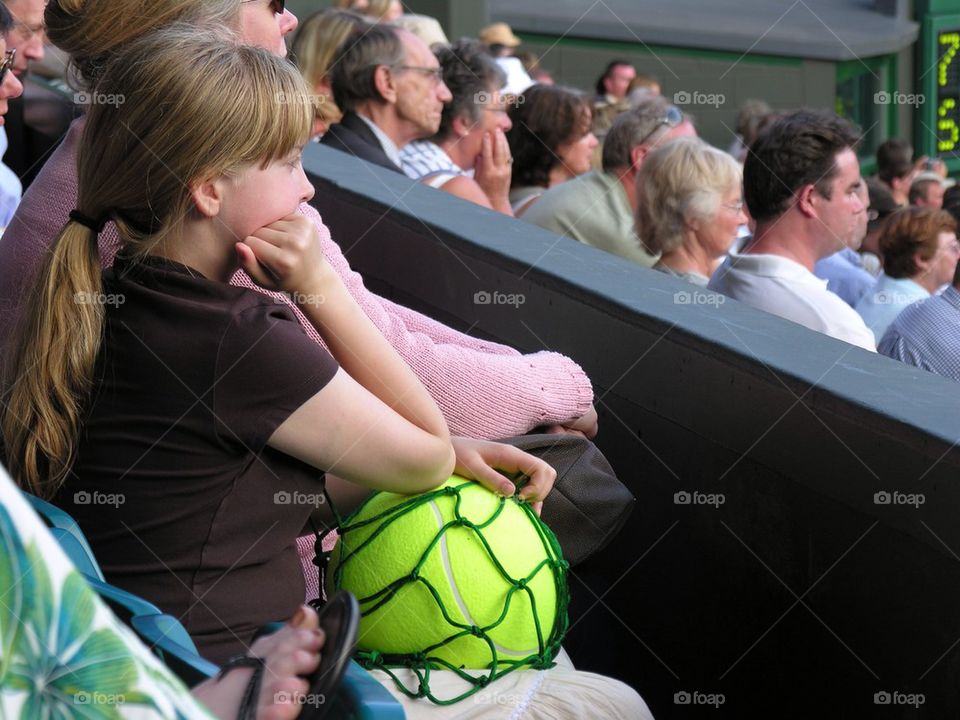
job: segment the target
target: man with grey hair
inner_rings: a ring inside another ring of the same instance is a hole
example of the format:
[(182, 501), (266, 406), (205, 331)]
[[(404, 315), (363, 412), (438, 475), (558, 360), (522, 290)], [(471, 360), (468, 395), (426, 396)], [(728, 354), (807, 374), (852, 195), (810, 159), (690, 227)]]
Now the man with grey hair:
[(522, 216), (523, 220), (648, 267), (656, 263), (659, 256), (646, 251), (635, 229), (636, 200), (635, 179), (646, 155), (655, 148), (678, 137), (697, 135), (694, 127), (681, 111), (659, 95), (646, 99), (617, 117), (607, 135), (602, 152), (602, 171), (594, 171), (560, 184), (544, 193)]
[(400, 173), (400, 150), (413, 140), (433, 136), (439, 129), (443, 105), (451, 100), (451, 94), (444, 83), (438, 60), (422, 40), (408, 31), (384, 25), (376, 25), (355, 30), (342, 45), (332, 69), (332, 87), (335, 102), (344, 113), (342, 120), (327, 131), (321, 143)]

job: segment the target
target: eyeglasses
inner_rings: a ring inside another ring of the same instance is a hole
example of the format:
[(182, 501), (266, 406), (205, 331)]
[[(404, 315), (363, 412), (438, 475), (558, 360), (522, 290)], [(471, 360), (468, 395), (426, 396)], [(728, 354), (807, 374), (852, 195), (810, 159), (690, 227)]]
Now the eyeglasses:
[[(285, 13), (285, 0), (269, 0), (269, 4), (272, 8), (276, 14), (281, 15)], [(253, 2), (257, 0), (241, 0), (241, 3)]]
[(741, 212), (744, 206), (744, 202), (742, 200), (734, 203), (726, 203), (722, 204), (722, 206), (733, 211), (737, 213)]
[(675, 105), (670, 105), (666, 110), (664, 115), (658, 119), (654, 127), (642, 138), (638, 144), (642, 144), (655, 134), (662, 126), (666, 126), (670, 128), (674, 128), (680, 125), (684, 120), (683, 114)]
[(16, 49), (10, 49), (5, 52), (2, 62), (0, 62), (0, 84), (4, 81), (8, 72), (12, 69), (16, 54)]
[(443, 71), (441, 66), (433, 67), (402, 65), (389, 66), (395, 70), (408, 70), (418, 72), (429, 77), (433, 84), (436, 85), (443, 82)]

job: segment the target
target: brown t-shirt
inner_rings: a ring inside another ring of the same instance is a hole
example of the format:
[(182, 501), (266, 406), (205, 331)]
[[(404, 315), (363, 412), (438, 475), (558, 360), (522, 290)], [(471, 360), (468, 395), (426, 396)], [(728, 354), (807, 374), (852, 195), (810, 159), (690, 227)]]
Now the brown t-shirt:
[(92, 299), (106, 303), (105, 336), (97, 364), (90, 406), (84, 419), (74, 472), (56, 501), (79, 520), (109, 581), (148, 599), (183, 622), (203, 655), (216, 662), (245, 651), (254, 631), (264, 623), (288, 618), (302, 601), (305, 585), (294, 541), (322, 499), (323, 473), (265, 445), (283, 420), (326, 385), (338, 369), (335, 360), (305, 333), (289, 309), (258, 293), (209, 280), (185, 266), (156, 257), (134, 262), (118, 256), (113, 268), (104, 272), (104, 296)]

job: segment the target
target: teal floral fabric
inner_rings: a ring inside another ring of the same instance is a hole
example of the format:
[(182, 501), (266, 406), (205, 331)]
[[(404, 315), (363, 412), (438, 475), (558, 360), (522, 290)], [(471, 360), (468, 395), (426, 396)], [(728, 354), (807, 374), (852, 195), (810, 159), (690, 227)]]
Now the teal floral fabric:
[(0, 720), (41, 720), (155, 718), (188, 719), (213, 717), (193, 700), (188, 691), (112, 613), (71, 564), (49, 532), (6, 475), (0, 469)]

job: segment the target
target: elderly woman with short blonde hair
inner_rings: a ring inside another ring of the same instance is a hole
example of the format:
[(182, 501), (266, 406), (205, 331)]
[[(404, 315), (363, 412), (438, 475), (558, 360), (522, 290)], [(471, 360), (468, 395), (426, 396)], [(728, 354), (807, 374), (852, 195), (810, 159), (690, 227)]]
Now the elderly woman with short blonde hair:
[(637, 177), (638, 208), (637, 231), (647, 251), (653, 255), (661, 253), (661, 259), (653, 268), (705, 287), (717, 265), (735, 240), (740, 226), (748, 221), (743, 211), (741, 167), (731, 156), (695, 138), (681, 138), (656, 149), (645, 158)]

